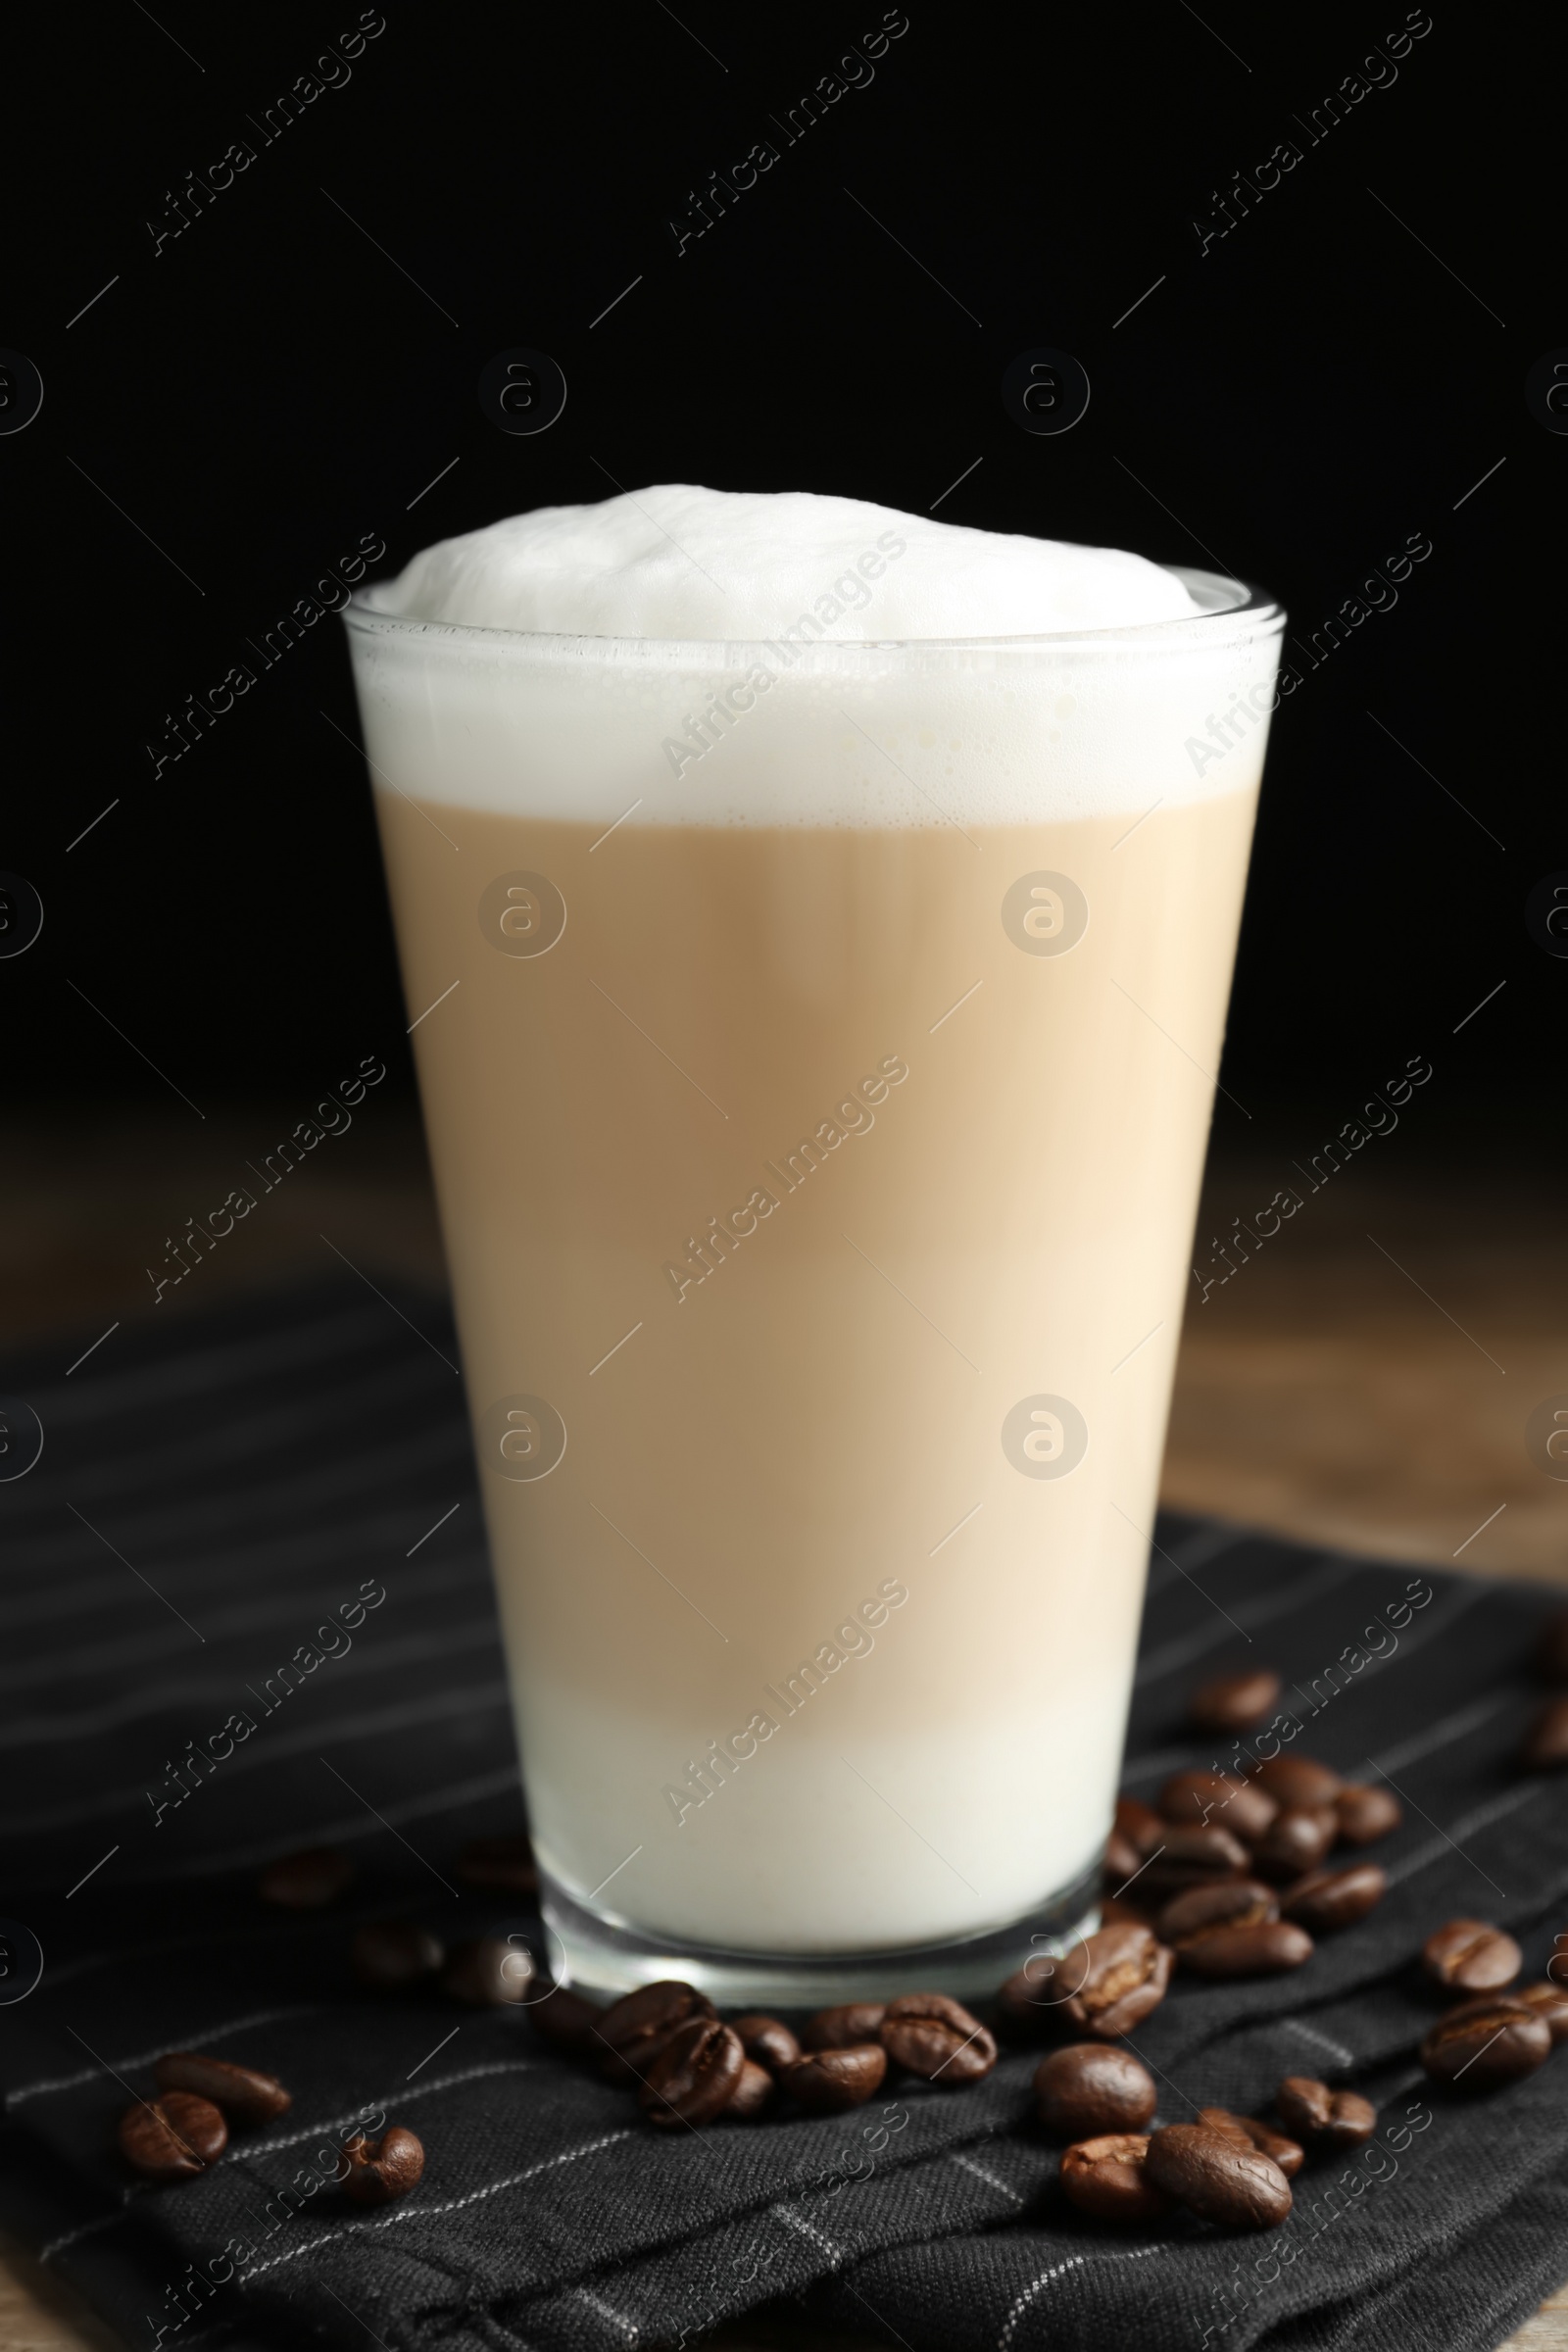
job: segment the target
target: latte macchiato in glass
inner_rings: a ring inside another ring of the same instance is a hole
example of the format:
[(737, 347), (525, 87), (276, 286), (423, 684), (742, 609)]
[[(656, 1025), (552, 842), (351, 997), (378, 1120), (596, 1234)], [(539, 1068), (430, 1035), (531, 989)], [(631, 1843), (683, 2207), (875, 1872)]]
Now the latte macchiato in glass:
[(678, 1973), (726, 2000), (816, 2001), (913, 1985), (973, 1992), (1091, 1919), (1116, 1788), (1167, 1406), (1283, 616), (1236, 583), (1113, 552), (956, 528), (843, 500), (666, 488), (518, 517), (431, 549), (349, 610), (351, 642), (457, 1313), (534, 1838), (558, 1966), (600, 1990)]

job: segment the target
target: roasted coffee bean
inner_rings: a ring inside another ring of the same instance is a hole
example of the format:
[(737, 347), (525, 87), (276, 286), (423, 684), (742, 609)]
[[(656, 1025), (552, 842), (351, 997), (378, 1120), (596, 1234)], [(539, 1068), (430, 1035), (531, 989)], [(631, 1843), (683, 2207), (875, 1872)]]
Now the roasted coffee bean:
[(1100, 1905), (1100, 1923), (1102, 1927), (1121, 1924), (1148, 1925), (1150, 1921), (1144, 1911), (1131, 1897), (1139, 1890), (1135, 1888), (1128, 1895), (1108, 1894), (1102, 1896)]
[(1522, 1748), (1521, 1759), (1526, 1768), (1533, 1770), (1558, 1769), (1568, 1763), (1568, 1698), (1560, 1698), (1549, 1702), (1535, 1720)]
[(1126, 1839), (1142, 1860), (1162, 1840), (1165, 1825), (1156, 1811), (1142, 1800), (1123, 1795), (1116, 1800), (1113, 1832)]
[(1138, 2132), (1152, 2119), (1158, 2099), (1152, 2077), (1130, 2052), (1099, 2042), (1078, 2043), (1054, 2051), (1042, 2061), (1033, 2078), (1039, 2119), (1053, 2136), (1071, 2141), (1109, 2133)]
[(1255, 1778), (1283, 1808), (1309, 1807), (1334, 1802), (1344, 1785), (1339, 1775), (1319, 1761), (1301, 1754), (1284, 1753), (1264, 1761), (1258, 1768)]
[(479, 1939), (467, 1939), (453, 1947), (441, 1977), (443, 1990), (473, 2006), (511, 2006), (524, 2004), (538, 1988), (539, 1980), (532, 1955), (524, 1946), (492, 1935)]
[(1568, 1684), (1568, 1610), (1563, 1610), (1550, 1617), (1542, 1628), (1539, 1636), (1536, 1656), (1537, 1669), (1543, 1679), (1550, 1684)]
[(1240, 2117), (1221, 2107), (1207, 2106), (1199, 2109), (1195, 2122), (1205, 2129), (1216, 2132), (1241, 2147), (1250, 2149), (1255, 2144), (1245, 2128)]
[(1141, 2224), (1157, 2220), (1169, 2211), (1171, 2200), (1147, 2178), (1146, 2163), (1150, 2142), (1148, 2136), (1139, 2132), (1094, 2136), (1064, 2150), (1059, 2177), (1063, 2192), (1077, 2209), (1097, 2219), (1112, 2223)]
[(488, 2005), (521, 2006), (537, 1995), (546, 1981), (526, 1943), (511, 1936), (492, 1935), (480, 1938), (475, 1956), (476, 1974)]
[(1269, 1669), (1260, 1668), (1209, 1680), (1195, 1691), (1189, 1703), (1189, 1715), (1196, 1728), (1220, 1733), (1243, 1733), (1259, 1723), (1276, 1704), (1282, 1688), (1281, 1675)]
[(230, 2123), (255, 2125), (270, 2121), (284, 2113), (292, 2105), (292, 2094), (271, 2075), (194, 2052), (171, 2052), (157, 2059), (154, 2071), (160, 2092), (189, 2092), (218, 2106)]
[(1299, 2172), (1304, 2161), (1304, 2152), (1299, 2144), (1256, 2118), (1241, 2115), (1220, 2107), (1204, 2107), (1198, 2110), (1197, 2125), (1225, 2136), (1234, 2145), (1265, 2155), (1290, 2179)]
[(1155, 1930), (1161, 1942), (1180, 1952), (1186, 1943), (1222, 1927), (1250, 1927), (1279, 1919), (1279, 1901), (1273, 1889), (1248, 1878), (1204, 1885), (1173, 1897), (1158, 1914)]
[(1275, 2108), (1293, 2138), (1317, 2151), (1356, 2147), (1370, 2138), (1376, 2127), (1376, 2110), (1362, 2095), (1349, 2090), (1334, 2090), (1317, 2079), (1292, 2076), (1283, 2080), (1275, 2094)]
[(1421, 2044), (1421, 2064), (1435, 2080), (1468, 2091), (1478, 2091), (1512, 2082), (1534, 2071), (1550, 2053), (1553, 2039), (1547, 2018), (1505, 1993), (1483, 1996), (1460, 2004), (1436, 2022)]
[(1174, 1774), (1160, 1790), (1160, 1810), (1166, 1821), (1181, 1827), (1217, 1825), (1250, 1845), (1264, 1835), (1280, 1810), (1276, 1800), (1256, 1785), (1216, 1771), (1193, 1770)]
[(526, 2006), (532, 2027), (550, 2046), (565, 2051), (588, 2052), (602, 2048), (595, 2031), (604, 2013), (600, 2005), (565, 1986), (557, 1985)]
[(207, 2098), (185, 2090), (172, 2089), (155, 2101), (138, 2102), (122, 2115), (118, 2130), (119, 2148), (137, 2171), (152, 2179), (166, 2181), (194, 2177), (220, 2155), (227, 2142), (227, 2128), (220, 2110)]
[(1289, 1883), (1321, 1863), (1331, 1848), (1338, 1834), (1338, 1817), (1331, 1804), (1285, 1808), (1253, 1848), (1252, 1866), (1258, 1875), (1280, 1884)]
[(444, 1965), (445, 1951), (439, 1937), (423, 1927), (393, 1920), (362, 1926), (355, 1934), (351, 1949), (351, 1966), (356, 1980), (366, 1988), (376, 1992), (397, 1993), (413, 1990), (434, 1977)]
[(779, 2073), (778, 2081), (808, 2114), (834, 2114), (858, 2106), (868, 2100), (882, 2083), (887, 2069), (887, 2053), (879, 2041), (848, 2047), (833, 2047), (808, 2053)]
[(1164, 1899), (1187, 1887), (1244, 1874), (1250, 1863), (1247, 1849), (1229, 1830), (1214, 1823), (1196, 1827), (1168, 1826), (1137, 1885), (1151, 1898)]
[(704, 2125), (725, 2110), (739, 2088), (748, 2064), (739, 2036), (714, 2017), (698, 2017), (676, 2028), (651, 2064), (639, 2092), (639, 2103), (651, 2123), (661, 2128)]
[(1236, 2118), (1256, 2149), (1276, 2163), (1287, 2179), (1294, 2179), (1304, 2163), (1304, 2150), (1298, 2143), (1256, 2117), (1242, 2116)]
[(1314, 1949), (1312, 1938), (1302, 1927), (1285, 1919), (1254, 1924), (1219, 1927), (1183, 1944), (1181, 1953), (1182, 1964), (1191, 1972), (1210, 1980), (1230, 1981), (1287, 1973), (1304, 1964)]
[(1513, 1938), (1500, 1930), (1475, 1919), (1461, 1918), (1451, 1920), (1427, 1938), (1422, 1950), (1422, 1965), (1429, 1978), (1439, 1985), (1473, 1995), (1495, 1991), (1513, 1983), (1522, 1968), (1522, 1952)]
[(538, 1890), (538, 1873), (530, 1842), (525, 1836), (484, 1838), (466, 1844), (457, 1858), (456, 1875), (469, 1886), (525, 1894)]
[(358, 2205), (376, 2207), (399, 2201), (416, 2186), (424, 2170), (424, 2150), (418, 2137), (405, 2127), (390, 2127), (379, 2139), (371, 2139), (362, 2132), (356, 2132), (342, 2146), (348, 2169), (342, 2183), (346, 2195)]
[(998, 2050), (994, 2035), (955, 1999), (935, 1992), (900, 1996), (887, 2005), (879, 2036), (892, 2061), (920, 2079), (948, 2088), (975, 2082), (989, 2074), (997, 2063)]
[[(1056, 1983), (1057, 1960), (1038, 1952), (999, 1987), (996, 2000), (1000, 2021), (1016, 2035), (1038, 2036), (1045, 2028), (1056, 2022), (1065, 1989)], [(1116, 1904), (1117, 1925), (1142, 1923), (1126, 1921), (1124, 1905)]]
[(794, 2062), (801, 2054), (801, 2045), (792, 2030), (776, 2018), (760, 2013), (752, 2013), (731, 2021), (749, 2060), (775, 2071)]
[(675, 2030), (695, 2020), (714, 2020), (717, 2014), (710, 2000), (690, 1984), (677, 1980), (662, 1980), (638, 1987), (616, 2002), (596, 2022), (595, 2033), (603, 2050), (602, 2071), (607, 2081), (626, 2084), (647, 2081), (655, 2061)]
[(1337, 1932), (1361, 1921), (1378, 1904), (1387, 1888), (1387, 1875), (1380, 1866), (1360, 1862), (1341, 1869), (1325, 1866), (1309, 1872), (1286, 1888), (1280, 1899), (1284, 1915), (1318, 1935)]
[(1108, 1837), (1102, 1860), (1102, 1881), (1109, 1887), (1121, 1886), (1137, 1876), (1143, 1859), (1137, 1849), (1114, 1829)]
[(1280, 2225), (1292, 2209), (1293, 2198), (1288, 2180), (1273, 2160), (1236, 2138), (1200, 2125), (1170, 2125), (1152, 2134), (1146, 2166), (1150, 2179), (1200, 2218), (1223, 2228), (1257, 2230)]
[(1526, 2008), (1546, 2021), (1554, 2046), (1568, 2037), (1568, 1989), (1553, 1982), (1541, 1981), (1513, 1990), (1507, 1996), (1509, 2000)]
[(853, 2002), (823, 2009), (811, 2017), (802, 2031), (800, 2038), (803, 2050), (809, 2051), (856, 2046), (878, 2039), (887, 2004), (874, 2002)]
[(1402, 1806), (1393, 1791), (1380, 1785), (1350, 1785), (1342, 1788), (1333, 1800), (1338, 1820), (1340, 1839), (1353, 1845), (1361, 1845), (1375, 1840), (1396, 1829), (1403, 1820)]
[(1021, 1985), (1025, 2001), (1032, 1985), (1035, 2004), (1062, 2028), (1109, 2041), (1136, 2027), (1163, 1999), (1174, 1958), (1147, 1927), (1119, 1925), (1100, 1930), (1057, 1959), (1036, 1957), (1004, 1990)]
[(750, 2121), (764, 2108), (773, 2094), (775, 2086), (773, 2076), (765, 2066), (747, 2059), (744, 2063), (739, 2081), (723, 2112), (723, 2120)]
[(295, 1911), (324, 1907), (344, 1891), (355, 1876), (355, 1864), (346, 1856), (328, 1848), (307, 1849), (278, 1859), (267, 1867), (257, 1883), (260, 1898), (275, 1906)]

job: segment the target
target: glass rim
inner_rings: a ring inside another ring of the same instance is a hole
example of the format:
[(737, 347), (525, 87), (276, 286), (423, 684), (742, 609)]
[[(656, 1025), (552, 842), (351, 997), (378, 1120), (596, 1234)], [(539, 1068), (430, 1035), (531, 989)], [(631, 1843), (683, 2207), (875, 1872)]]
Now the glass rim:
[(493, 647), (509, 645), (561, 652), (575, 648), (588, 653), (625, 649), (645, 656), (655, 653), (707, 667), (734, 665), (742, 655), (761, 656), (787, 642), (804, 654), (838, 654), (852, 661), (880, 654), (912, 656), (1102, 647), (1107, 649), (1152, 647), (1198, 630), (1227, 632), (1240, 621), (1256, 636), (1286, 621), (1285, 609), (1262, 588), (1230, 574), (1169, 564), (1161, 566), (1200, 600), (1200, 611), (1155, 621), (1012, 635), (995, 633), (969, 637), (792, 639), (784, 632), (773, 638), (688, 639), (520, 629), (425, 619), (390, 612), (373, 601), (386, 582), (359, 586), (338, 612), (346, 625), (368, 635), (431, 639)]

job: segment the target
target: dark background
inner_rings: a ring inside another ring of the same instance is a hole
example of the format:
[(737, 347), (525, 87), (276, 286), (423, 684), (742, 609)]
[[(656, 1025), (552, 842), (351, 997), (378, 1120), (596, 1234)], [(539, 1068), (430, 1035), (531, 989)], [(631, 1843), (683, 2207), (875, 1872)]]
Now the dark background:
[[(796, 146), (775, 124), (883, 12), (626, 8), (467, 14), (387, 5), (384, 31), (269, 145), (254, 124), (358, 16), (357, 9), (211, 13), (168, 4), (32, 21), (18, 65), (28, 120), (14, 150), (7, 300), (0, 334), (43, 372), (42, 413), (0, 446), (11, 522), (6, 603), (16, 666), (2, 864), (40, 890), (48, 917), (37, 947), (2, 971), (12, 1102), (132, 1103), (171, 1123), (236, 1096), (307, 1100), (368, 1052), (411, 1085), (400, 996), (361, 760), (341, 624), (326, 617), (179, 761), (153, 773), (168, 715), (207, 689), (366, 532), (387, 541), (386, 573), (426, 543), (518, 510), (662, 480), (838, 492), (923, 514), (973, 462), (943, 519), (1116, 545), (1243, 573), (1287, 602), (1296, 645), (1415, 532), (1434, 543), (1392, 611), (1371, 616), (1277, 715), (1223, 1078), (1258, 1117), (1319, 1102), (1336, 1119), (1415, 1053), (1438, 1064), (1426, 1126), (1538, 1127), (1568, 969), (1530, 942), (1523, 903), (1539, 877), (1568, 862), (1551, 771), (1564, 441), (1528, 414), (1525, 371), (1563, 337), (1552, 273), (1520, 265), (1532, 222), (1547, 218), (1545, 101), (1562, 62), (1537, 45), (1499, 57), (1492, 20), (1441, 9), (1396, 71), (1314, 145), (1306, 121), (1406, 14), (1162, 8), (971, 14), (910, 0), (908, 30)], [(1006, 362), (1037, 344), (1077, 354), (1094, 385), (1084, 421), (1060, 438), (1025, 435), (999, 398)], [(484, 362), (514, 344), (554, 354), (570, 384), (564, 415), (537, 438), (504, 436), (475, 398)], [(678, 259), (667, 220), (763, 137), (784, 150), (771, 171)], [(1192, 222), (1217, 225), (1214, 193), (1291, 137), (1303, 160), (1203, 254)], [(169, 198), (242, 138), (257, 159), (176, 235)]]

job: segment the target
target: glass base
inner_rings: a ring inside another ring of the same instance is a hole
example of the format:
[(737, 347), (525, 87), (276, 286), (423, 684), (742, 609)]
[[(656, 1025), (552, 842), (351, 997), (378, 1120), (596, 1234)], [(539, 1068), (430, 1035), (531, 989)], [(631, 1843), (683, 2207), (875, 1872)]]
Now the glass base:
[(772, 1954), (716, 1949), (671, 1937), (661, 1938), (593, 1914), (542, 1872), (541, 1904), (549, 1931), (553, 1973), (587, 1993), (616, 1997), (649, 1982), (682, 1979), (706, 1992), (721, 2010), (813, 2009), (850, 2000), (891, 1998), (906, 1992), (938, 1990), (970, 2003), (993, 1996), (1003, 1982), (1038, 1952), (1057, 1956), (1074, 1938), (1092, 1933), (1099, 1923), (1100, 1875), (1098, 1865), (1010, 1924), (956, 1940), (875, 1952)]

